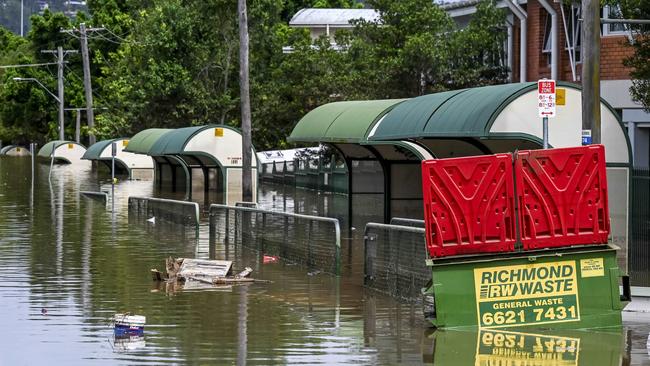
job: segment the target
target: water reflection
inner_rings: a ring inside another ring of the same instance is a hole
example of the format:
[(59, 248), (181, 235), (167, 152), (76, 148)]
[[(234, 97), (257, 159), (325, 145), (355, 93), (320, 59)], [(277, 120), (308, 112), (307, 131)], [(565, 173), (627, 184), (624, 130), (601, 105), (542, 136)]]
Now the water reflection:
[[(197, 236), (194, 229), (130, 221), (127, 212), (127, 196), (150, 196), (155, 193), (151, 182), (121, 181), (115, 186), (115, 219), (103, 203), (79, 197), (79, 190), (110, 190), (110, 176), (55, 165), (52, 175), (52, 185), (48, 181), (49, 165), (36, 165), (33, 191), (30, 184), (31, 170), (30, 161), (1, 157), (0, 163), (0, 300), (1, 343), (0, 364), (110, 364), (270, 364), (375, 364), (396, 365), (442, 364), (455, 365), (477, 362), (476, 355), (492, 352), (502, 339), (492, 335), (492, 345), (480, 346), (480, 335), (447, 331), (431, 332), (423, 319), (419, 305), (398, 303), (387, 297), (364, 290), (361, 286), (363, 223), (373, 217), (373, 203), (366, 202), (359, 215), (347, 216), (348, 206), (346, 195), (320, 195), (312, 191), (266, 185), (260, 191), (261, 206), (281, 210), (317, 213), (341, 218), (350, 230), (344, 233), (344, 274), (339, 278), (324, 274), (308, 275), (305, 269), (285, 263), (264, 264), (260, 254), (240, 248), (217, 247), (210, 251), (206, 224), (202, 225)], [(253, 268), (255, 277), (273, 282), (208, 291), (186, 288), (169, 292), (165, 283), (151, 283), (150, 268), (163, 268), (167, 256), (232, 259), (237, 270), (247, 266)], [(584, 332), (543, 335), (540, 341), (561, 337), (579, 340), (576, 356), (579, 365), (612, 365), (617, 358), (621, 365), (650, 364), (645, 345), (650, 327), (650, 322), (644, 320), (629, 324), (621, 334), (592, 337)], [(144, 338), (115, 338), (107, 320), (118, 311), (146, 315), (147, 323)], [(525, 350), (536, 344), (536, 340), (525, 340)], [(520, 360), (507, 360), (513, 364), (527, 364)], [(570, 361), (569, 352), (559, 360)]]
[(435, 365), (522, 365), (538, 366), (557, 365), (565, 366), (582, 365), (616, 365), (629, 364), (629, 359), (625, 355), (627, 344), (627, 332), (623, 328), (604, 332), (572, 331), (529, 331), (525, 332), (498, 330), (465, 331), (455, 330), (439, 330), (427, 336), (433, 340), (434, 345), (432, 355), (424, 358), (426, 362)]

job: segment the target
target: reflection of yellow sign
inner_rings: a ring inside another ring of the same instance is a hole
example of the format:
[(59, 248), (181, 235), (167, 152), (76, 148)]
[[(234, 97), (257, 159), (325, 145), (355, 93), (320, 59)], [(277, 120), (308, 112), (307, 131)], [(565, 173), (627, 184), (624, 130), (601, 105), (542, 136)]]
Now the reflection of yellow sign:
[(604, 276), (604, 271), (603, 258), (591, 258), (589, 259), (581, 259), (580, 261), (581, 273), (581, 277), (595, 277)]
[(557, 88), (556, 91), (556, 105), (565, 105), (566, 103), (566, 89), (562, 88)]
[(68, 145), (68, 149), (73, 149), (74, 148), (74, 144), (70, 143)]
[(547, 365), (562, 366), (578, 365), (578, 360), (580, 344), (580, 339), (527, 333), (493, 330), (480, 330), (478, 339), (475, 366), (500, 365), (545, 366)]
[(129, 140), (126, 140), (126, 139), (122, 141), (122, 143), (124, 147), (128, 146)]
[(223, 137), (224, 131), (223, 133), (223, 128), (215, 128), (215, 136), (218, 137)]
[(513, 327), (526, 325), (564, 322), (580, 320), (576, 274), (576, 261), (562, 261), (556, 262), (481, 268), (474, 269), (475, 291), (477, 307), (478, 323), (479, 327), (484, 328)]

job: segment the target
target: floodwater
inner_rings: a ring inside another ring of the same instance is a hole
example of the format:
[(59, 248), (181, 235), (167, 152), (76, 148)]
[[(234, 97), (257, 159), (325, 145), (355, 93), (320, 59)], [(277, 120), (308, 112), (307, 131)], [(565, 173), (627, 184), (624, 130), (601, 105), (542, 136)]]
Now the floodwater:
[[(361, 287), (361, 240), (363, 223), (374, 218), (374, 205), (370, 201), (354, 209), (351, 218), (346, 197), (266, 185), (260, 189), (260, 203), (264, 207), (340, 217), (349, 248), (344, 274), (339, 278), (326, 274), (310, 274), (303, 268), (284, 263), (262, 264), (258, 254), (244, 250), (238, 252), (234, 267), (252, 266), (255, 277), (273, 282), (204, 291), (183, 290), (175, 292), (151, 282), (150, 268), (163, 269), (166, 256), (209, 258), (207, 225), (203, 224), (197, 239), (194, 231), (129, 221), (126, 201), (128, 196), (166, 195), (153, 189), (152, 182), (120, 181), (116, 187), (115, 215), (101, 203), (79, 196), (81, 190), (110, 190), (108, 176), (56, 165), (48, 181), (49, 165), (37, 164), (33, 186), (29, 158), (1, 157), (0, 168), (0, 365), (178, 364), (251, 365), (287, 364), (524, 365), (650, 365), (646, 344), (650, 330), (650, 316), (625, 314), (626, 328), (605, 333), (578, 331), (547, 333), (433, 331), (427, 326), (418, 305), (403, 304)], [(143, 337), (116, 338), (108, 322), (113, 313), (126, 311), (148, 317)], [(217, 247), (216, 258), (224, 258)]]

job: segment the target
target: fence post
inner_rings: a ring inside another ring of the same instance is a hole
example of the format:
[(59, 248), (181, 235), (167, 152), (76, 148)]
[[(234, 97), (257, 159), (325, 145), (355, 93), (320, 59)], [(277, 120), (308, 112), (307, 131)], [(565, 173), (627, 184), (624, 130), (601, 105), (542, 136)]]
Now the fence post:
[(308, 267), (309, 267), (313, 266), (312, 249), (311, 241), (313, 228), (313, 221), (311, 220), (310, 219), (308, 227), (307, 248), (307, 261)]
[(285, 256), (286, 254), (286, 249), (288, 245), (289, 237), (289, 232), (288, 228), (289, 222), (289, 216), (284, 216), (284, 243), (282, 247), (280, 252), (281, 256)]

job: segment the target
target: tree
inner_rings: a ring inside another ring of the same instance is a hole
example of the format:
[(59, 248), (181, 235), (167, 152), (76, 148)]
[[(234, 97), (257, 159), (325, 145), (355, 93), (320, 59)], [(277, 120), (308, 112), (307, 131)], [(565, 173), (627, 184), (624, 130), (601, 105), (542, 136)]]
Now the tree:
[[(630, 74), (632, 81), (632, 85), (630, 91), (634, 100), (643, 105), (646, 111), (650, 112), (650, 61), (650, 25), (647, 24), (643, 25), (631, 25), (632, 30), (637, 34), (632, 45), (635, 51), (633, 55), (624, 61), (625, 66), (633, 68)], [(642, 0), (621, 0), (621, 7), (626, 18), (637, 19), (650, 19), (650, 2)]]

